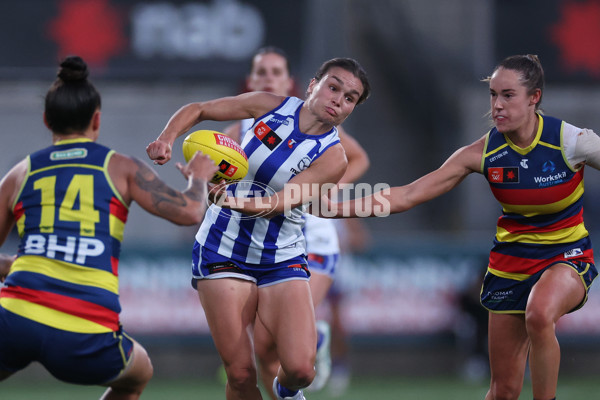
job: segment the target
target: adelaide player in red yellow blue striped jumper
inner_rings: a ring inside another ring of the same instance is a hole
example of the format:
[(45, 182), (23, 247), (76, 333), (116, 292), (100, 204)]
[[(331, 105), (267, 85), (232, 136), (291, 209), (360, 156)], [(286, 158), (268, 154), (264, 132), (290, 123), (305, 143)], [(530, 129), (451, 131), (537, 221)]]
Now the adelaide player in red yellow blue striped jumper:
[[(556, 118), (539, 115), (538, 130), (533, 142), (527, 148), (519, 148), (495, 127), (488, 133), (484, 150), (483, 173), (490, 185), (493, 194), (503, 207), (503, 214), (498, 220), (494, 246), (490, 254), (489, 264), (482, 295), (482, 304), (492, 312), (525, 313), (529, 291), (544, 271), (555, 263), (567, 263), (581, 275), (586, 288), (597, 274), (593, 265), (593, 252), (590, 239), (583, 220), (583, 168), (574, 168), (569, 162), (562, 145), (563, 138), (568, 139), (576, 137), (581, 130)], [(584, 299), (576, 309), (583, 305)]]
[(555, 398), (560, 360), (560, 349), (555, 333), (556, 322), (564, 315), (581, 307), (587, 299), (588, 289), (597, 274), (590, 240), (583, 222), (583, 172), (586, 165), (600, 170), (600, 138), (591, 130), (578, 128), (558, 119), (541, 115), (539, 110), (544, 87), (544, 72), (536, 55), (517, 55), (504, 59), (486, 80), (490, 90), (490, 112), (495, 127), (478, 140), (457, 150), (441, 167), (409, 184), (364, 198), (337, 204), (330, 204), (331, 212), (340, 217), (355, 217), (358, 210), (371, 210), (371, 217), (384, 206), (392, 213), (402, 212), (445, 193), (458, 185), (469, 173), (482, 173), (489, 182), (492, 192), (502, 206), (503, 212), (497, 223), (497, 230), (481, 295), (482, 304), (489, 310), (489, 352), (491, 372), (490, 388), (485, 399), (518, 399), (522, 388), (528, 356), (534, 400), (550, 400)]
[(4, 309), (40, 323), (70, 332), (91, 333), (119, 332), (118, 266), (119, 252), (128, 210), (121, 197), (113, 188), (105, 167), (113, 151), (86, 138), (57, 141), (52, 146), (29, 155), (29, 170), (14, 206), (15, 221), (21, 241), (17, 258), (1, 292), (0, 303)]
[(135, 200), (147, 211), (180, 224), (195, 224), (202, 220), (207, 181), (217, 169), (209, 158), (198, 156), (180, 170), (188, 178), (189, 188), (182, 193), (167, 186), (143, 162), (120, 154), (95, 142), (99, 134), (100, 120), (100, 96), (87, 78), (87, 65), (78, 57), (68, 57), (62, 64), (56, 81), (47, 93), (44, 120), (52, 133), (53, 145), (28, 156), (8, 173), (0, 183), (0, 245), (15, 224), (21, 239), (16, 257), (10, 257), (5, 254), (0, 257), (0, 279), (5, 283), (0, 292), (0, 381), (35, 361), (39, 362), (56, 378), (71, 383), (109, 386), (102, 399), (137, 399), (152, 375), (152, 366), (145, 350), (124, 332), (119, 321), (118, 270), (119, 254), (130, 203)]

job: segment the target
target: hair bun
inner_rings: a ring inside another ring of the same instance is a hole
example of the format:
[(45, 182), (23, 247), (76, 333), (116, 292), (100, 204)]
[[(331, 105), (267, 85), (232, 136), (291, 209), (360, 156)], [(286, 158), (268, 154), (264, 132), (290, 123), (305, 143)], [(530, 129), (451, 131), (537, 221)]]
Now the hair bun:
[(87, 65), (80, 56), (71, 56), (66, 58), (63, 62), (61, 62), (59, 70), (57, 76), (65, 82), (74, 81), (85, 81), (88, 77), (89, 73)]

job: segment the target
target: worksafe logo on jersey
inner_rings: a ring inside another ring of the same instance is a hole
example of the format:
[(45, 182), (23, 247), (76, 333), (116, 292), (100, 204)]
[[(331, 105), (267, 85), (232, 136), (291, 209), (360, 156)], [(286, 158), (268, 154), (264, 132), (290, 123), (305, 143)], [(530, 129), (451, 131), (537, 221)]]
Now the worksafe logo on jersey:
[(59, 151), (55, 151), (50, 154), (50, 160), (55, 161), (86, 158), (88, 153), (86, 148), (75, 148), (67, 150)]
[(261, 121), (254, 129), (254, 133), (257, 138), (271, 150), (273, 150), (283, 141), (268, 125)]
[(519, 183), (519, 167), (492, 167), (488, 169), (488, 180), (493, 183)]
[(558, 184), (563, 183), (567, 176), (567, 173), (564, 171), (554, 174), (546, 176), (538, 176), (534, 177), (534, 182), (540, 187), (544, 187), (553, 186)]

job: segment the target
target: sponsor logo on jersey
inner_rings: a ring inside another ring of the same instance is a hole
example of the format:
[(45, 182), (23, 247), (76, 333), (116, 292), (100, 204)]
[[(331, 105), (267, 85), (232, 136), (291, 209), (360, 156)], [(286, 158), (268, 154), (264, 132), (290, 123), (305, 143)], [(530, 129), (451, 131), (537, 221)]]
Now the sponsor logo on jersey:
[(283, 140), (267, 125), (262, 121), (254, 128), (254, 133), (257, 138), (271, 150), (275, 149)]
[(564, 257), (566, 258), (570, 258), (579, 256), (583, 255), (583, 251), (579, 248), (574, 248), (576, 249), (572, 249), (564, 253)]
[(307, 156), (305, 156), (298, 162), (297, 166), (300, 171), (302, 171), (309, 167), (311, 163), (311, 158)]
[(289, 122), (287, 118), (277, 117), (271, 117), (268, 122), (272, 122), (278, 124), (287, 126), (288, 124), (289, 126)]
[(49, 258), (84, 265), (87, 257), (95, 257), (103, 255), (105, 248), (104, 243), (100, 240), (95, 238), (71, 236), (63, 237), (54, 234), (48, 235), (32, 234), (27, 236), (23, 251), (27, 255), (40, 255)]
[(506, 150), (503, 151), (503, 152), (489, 158), (489, 162), (492, 163), (506, 155), (508, 155), (508, 151)]
[(67, 150), (59, 151), (55, 151), (50, 154), (50, 160), (55, 161), (86, 158), (88, 153), (87, 154), (87, 149), (83, 148), (74, 148)]
[(231, 177), (235, 174), (238, 169), (239, 168), (233, 165), (224, 160), (223, 159), (219, 165), (219, 172), (229, 177)]
[(294, 139), (290, 139), (287, 144), (289, 148), (292, 148), (293, 146), (296, 142)]
[(555, 164), (551, 161), (549, 160), (545, 162), (544, 163), (542, 167), (542, 172), (547, 172), (552, 173), (555, 169)]
[(294, 174), (298, 174), (310, 166), (312, 159), (308, 156), (304, 156), (298, 163), (296, 168), (290, 168), (290, 171)]
[(538, 187), (544, 187), (556, 185), (560, 183), (563, 183), (565, 178), (567, 177), (567, 173), (563, 171), (564, 172), (559, 172), (555, 174), (546, 176), (538, 176), (534, 177), (534, 182), (540, 186)]
[(528, 169), (529, 168), (527, 163), (528, 161), (528, 159), (522, 159), (520, 163), (520, 166), (524, 168), (524, 169)]
[(488, 180), (493, 183), (519, 183), (519, 167), (489, 167), (488, 170)]

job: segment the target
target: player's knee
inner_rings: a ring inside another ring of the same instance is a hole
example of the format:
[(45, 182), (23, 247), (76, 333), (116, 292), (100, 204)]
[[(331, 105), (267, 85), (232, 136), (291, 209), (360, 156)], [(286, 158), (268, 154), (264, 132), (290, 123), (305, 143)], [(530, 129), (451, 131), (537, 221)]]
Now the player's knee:
[(518, 400), (521, 390), (521, 385), (509, 383), (510, 382), (496, 382), (492, 381), (490, 390), (492, 394), (492, 398), (495, 400)]
[(283, 370), (288, 378), (288, 380), (294, 382), (294, 386), (300, 388), (309, 386), (312, 382), (315, 376), (314, 363), (302, 363), (289, 368)]
[(150, 358), (146, 357), (143, 370), (140, 375), (140, 380), (143, 382), (144, 386), (150, 381), (153, 376), (154, 370), (153, 365)]
[(123, 377), (118, 380), (111, 386), (114, 390), (119, 391), (141, 394), (141, 393), (153, 376), (153, 366), (151, 360), (143, 347), (137, 344), (134, 355), (133, 364), (131, 370), (125, 373)]
[(149, 382), (153, 375), (154, 369), (150, 358), (146, 350), (140, 345), (136, 343), (136, 347), (135, 351), (134, 360), (135, 377), (139, 384), (140, 385), (145, 386)]
[(535, 338), (536, 335), (541, 333), (549, 329), (554, 329), (554, 319), (552, 314), (542, 307), (534, 307), (526, 310), (525, 318), (527, 331), (530, 337)]
[(228, 385), (233, 389), (237, 391), (243, 390), (250, 386), (254, 387), (257, 383), (256, 378), (256, 372), (255, 368), (251, 367), (241, 367), (231, 366), (226, 368), (227, 380)]

